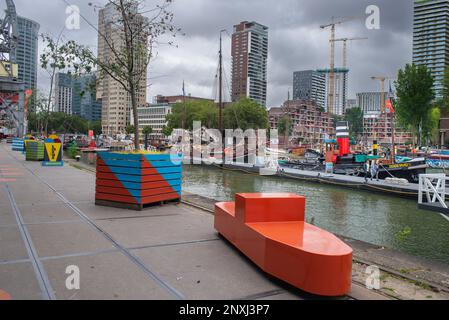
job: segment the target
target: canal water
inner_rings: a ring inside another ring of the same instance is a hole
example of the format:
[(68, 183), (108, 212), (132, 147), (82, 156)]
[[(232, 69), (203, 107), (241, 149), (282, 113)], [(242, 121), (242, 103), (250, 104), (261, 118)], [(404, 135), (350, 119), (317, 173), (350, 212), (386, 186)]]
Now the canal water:
[(391, 248), (417, 256), (423, 257), (449, 264), (449, 222), (438, 214), (417, 209), (417, 202), (385, 195), (330, 186), (296, 180), (284, 179), (273, 177), (263, 177), (240, 172), (223, 170), (210, 166), (185, 166), (183, 186), (185, 191), (221, 201), (229, 201), (234, 199), (235, 193), (262, 192), (289, 192), (306, 196), (307, 206), (306, 213), (307, 221), (336, 234), (374, 244)]

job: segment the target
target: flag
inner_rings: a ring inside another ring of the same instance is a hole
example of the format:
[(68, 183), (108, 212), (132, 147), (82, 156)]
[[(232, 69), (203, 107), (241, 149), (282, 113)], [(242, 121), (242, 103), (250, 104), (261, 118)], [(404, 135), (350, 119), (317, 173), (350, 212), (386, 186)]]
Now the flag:
[(389, 98), (386, 102), (386, 107), (391, 113), (395, 113), (395, 111), (393, 105), (394, 93), (392, 87), (391, 80), (389, 83)]
[(386, 107), (390, 112), (391, 113), (395, 113), (395, 112), (391, 99), (388, 99), (386, 102)]

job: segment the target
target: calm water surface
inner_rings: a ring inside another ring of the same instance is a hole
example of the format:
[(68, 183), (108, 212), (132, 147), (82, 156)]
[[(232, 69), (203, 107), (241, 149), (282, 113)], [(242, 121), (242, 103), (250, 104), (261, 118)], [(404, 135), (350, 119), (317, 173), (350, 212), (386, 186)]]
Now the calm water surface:
[(185, 166), (183, 187), (185, 191), (221, 201), (233, 200), (235, 193), (246, 192), (290, 192), (306, 196), (307, 202), (306, 218), (309, 222), (313, 219), (315, 225), (334, 233), (370, 243), (396, 249), (410, 254), (444, 262), (449, 264), (449, 222), (439, 215), (435, 213), (419, 210), (415, 201), (348, 189), (293, 180), (265, 177), (232, 171), (225, 171), (212, 167)]

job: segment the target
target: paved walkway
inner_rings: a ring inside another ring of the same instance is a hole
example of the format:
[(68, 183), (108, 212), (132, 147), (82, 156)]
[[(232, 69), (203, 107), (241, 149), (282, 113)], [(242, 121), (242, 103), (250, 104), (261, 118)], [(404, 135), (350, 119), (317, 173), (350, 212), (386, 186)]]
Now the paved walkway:
[[(10, 146), (3, 142), (0, 146), (0, 289), (9, 293), (15, 299), (301, 299), (307, 296), (268, 277), (218, 236), (213, 228), (213, 216), (184, 205), (172, 205), (150, 209), (141, 213), (132, 211), (94, 206), (95, 175), (67, 166), (60, 168), (45, 168), (36, 162), (25, 162), (23, 154), (10, 151)], [(67, 269), (70, 265), (80, 268), (80, 290), (70, 290), (66, 289)]]

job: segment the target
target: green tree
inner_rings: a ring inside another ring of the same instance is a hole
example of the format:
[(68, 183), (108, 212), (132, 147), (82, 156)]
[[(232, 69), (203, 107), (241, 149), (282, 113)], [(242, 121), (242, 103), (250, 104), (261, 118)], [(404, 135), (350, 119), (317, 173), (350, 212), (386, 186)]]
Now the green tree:
[(349, 124), (350, 130), (350, 134), (353, 139), (357, 141), (359, 137), (363, 132), (363, 112), (361, 108), (357, 107), (355, 108), (351, 108), (347, 110), (345, 115), (345, 119)]
[(251, 129), (257, 130), (258, 129), (269, 129), (269, 121), (268, 112), (265, 107), (261, 106), (256, 102), (248, 98), (244, 97), (237, 102), (233, 103), (225, 108), (223, 117), (224, 119), (224, 127), (227, 129), (240, 129), (244, 130)]
[(173, 132), (173, 128), (169, 126), (163, 126), (162, 130), (162, 134), (167, 137), (171, 136), (172, 132)]
[(135, 134), (136, 130), (135, 131), (135, 126), (131, 125), (128, 125), (125, 129), (126, 134), (128, 135)]
[(422, 144), (424, 138), (430, 138), (434, 129), (433, 127), (434, 123), (432, 116), (434, 107), (432, 103), (435, 95), (433, 89), (434, 81), (430, 71), (424, 65), (407, 64), (404, 69), (399, 70), (398, 79), (395, 83), (397, 91), (398, 99), (396, 109), (396, 114), (399, 122), (403, 127), (411, 129), (418, 136), (418, 143)]
[(279, 134), (289, 136), (293, 133), (293, 123), (291, 119), (288, 115), (284, 115), (278, 122), (277, 128), (279, 133)]
[(101, 121), (97, 121), (89, 123), (89, 129), (94, 131), (94, 134), (97, 136), (101, 134), (102, 132), (102, 126)]
[(440, 107), (443, 109), (445, 110), (443, 111), (449, 112), (449, 66), (445, 68), (445, 69), (443, 81), (443, 85), (442, 96), (441, 100), (439, 102)]
[(149, 126), (145, 126), (142, 131), (142, 134), (146, 136), (151, 135), (153, 132), (153, 128)]
[[(106, 0), (107, 5), (115, 9), (117, 16), (114, 26), (117, 30), (115, 40), (100, 32), (98, 37), (102, 37), (111, 54), (107, 60), (97, 56), (89, 47), (80, 45), (73, 41), (67, 41), (66, 48), (62, 54), (65, 59), (75, 59), (76, 63), (74, 67), (75, 71), (87, 68), (97, 68), (99, 80), (106, 78), (116, 81), (129, 95), (134, 117), (134, 124), (138, 127), (139, 120), (137, 110), (141, 91), (147, 88), (142, 88), (142, 81), (146, 80), (148, 67), (153, 58), (162, 36), (170, 36), (164, 44), (173, 45), (174, 38), (181, 30), (173, 25), (174, 14), (168, 9), (173, 0), (160, 0), (154, 5), (145, 0)], [(135, 133), (134, 144), (136, 150), (140, 149), (138, 129)], [(117, 45), (118, 41), (122, 45)]]
[(277, 127), (279, 134), (284, 136), (284, 141), (288, 148), (289, 135), (290, 136), (291, 136), (293, 132), (293, 122), (290, 116), (286, 115), (283, 116), (283, 117), (279, 119)]
[(178, 103), (173, 106), (171, 114), (167, 116), (168, 128), (180, 128), (184, 127), (189, 130), (193, 130), (193, 121), (201, 121), (202, 125), (208, 128), (218, 128), (218, 109), (216, 105), (211, 101), (203, 101), (191, 100), (184, 103)]

